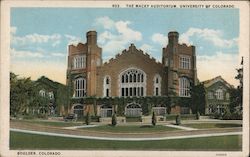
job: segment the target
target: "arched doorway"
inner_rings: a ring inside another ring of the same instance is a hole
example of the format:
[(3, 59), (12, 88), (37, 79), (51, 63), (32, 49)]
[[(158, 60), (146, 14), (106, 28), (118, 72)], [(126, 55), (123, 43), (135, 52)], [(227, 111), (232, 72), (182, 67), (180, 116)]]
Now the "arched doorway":
[(142, 114), (142, 109), (140, 104), (135, 103), (132, 103), (128, 104), (125, 108), (125, 115), (128, 117), (140, 117)]
[(105, 105), (107, 104), (103, 105), (102, 105), (100, 109), (100, 115), (102, 118), (105, 117), (111, 117), (112, 115), (112, 106), (110, 105)]
[(73, 106), (73, 113), (79, 118), (84, 116), (84, 109), (82, 104), (77, 104)]

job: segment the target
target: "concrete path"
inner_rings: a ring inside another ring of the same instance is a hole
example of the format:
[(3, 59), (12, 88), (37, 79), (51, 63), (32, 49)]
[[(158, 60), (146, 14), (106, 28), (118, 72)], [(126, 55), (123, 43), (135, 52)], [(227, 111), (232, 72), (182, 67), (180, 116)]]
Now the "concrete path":
[(165, 137), (146, 138), (120, 138), (114, 137), (116, 138), (109, 137), (105, 137), (87, 136), (76, 135), (64, 134), (54, 133), (37, 131), (25, 130), (20, 129), (16, 129), (10, 128), (10, 131), (26, 133), (41, 135), (53, 136), (64, 137), (75, 138), (86, 139), (103, 140), (107, 140), (124, 141), (144, 141), (161, 140), (178, 139), (196, 138), (203, 137), (214, 137), (219, 136), (236, 135), (242, 135), (242, 132), (236, 132), (220, 133), (216, 133), (192, 135), (179, 136)]
[(170, 125), (165, 125), (165, 126), (179, 129), (186, 130), (190, 130), (188, 131), (193, 130), (197, 130), (199, 129), (188, 127), (187, 127), (176, 125), (168, 124)]
[(99, 125), (85, 125), (81, 126), (77, 126), (67, 127), (62, 128), (64, 129), (75, 129), (84, 128), (88, 128), (97, 127)]

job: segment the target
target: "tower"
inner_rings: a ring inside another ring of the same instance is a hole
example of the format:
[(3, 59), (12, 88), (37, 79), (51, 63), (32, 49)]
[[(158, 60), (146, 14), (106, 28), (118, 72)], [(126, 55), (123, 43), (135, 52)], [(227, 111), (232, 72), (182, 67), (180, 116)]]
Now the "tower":
[(86, 41), (87, 51), (86, 73), (87, 79), (87, 96), (92, 96), (96, 95), (96, 88), (97, 82), (96, 84), (97, 79), (96, 77), (97, 71), (97, 67), (102, 65), (102, 50), (97, 44), (97, 32), (95, 31), (90, 31), (86, 33), (87, 43)]
[(168, 74), (167, 79), (167, 87), (168, 95), (171, 96), (178, 94), (178, 72), (177, 74), (178, 68), (178, 43), (179, 33), (174, 31), (168, 33), (168, 45), (164, 48), (163, 49), (162, 59), (162, 63), (165, 66), (167, 74)]

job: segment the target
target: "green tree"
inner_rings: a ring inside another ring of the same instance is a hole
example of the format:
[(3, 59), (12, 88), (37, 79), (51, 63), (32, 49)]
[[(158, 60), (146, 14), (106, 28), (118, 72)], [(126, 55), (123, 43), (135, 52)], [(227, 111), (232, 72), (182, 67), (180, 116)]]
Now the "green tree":
[(117, 119), (116, 114), (115, 112), (112, 116), (112, 126), (116, 126), (117, 124)]
[(179, 113), (177, 116), (176, 114), (176, 125), (180, 125), (181, 123), (181, 117)]
[(88, 126), (91, 122), (91, 118), (89, 113), (88, 111), (85, 119), (86, 126), (87, 124)]
[(155, 126), (157, 121), (156, 117), (155, 112), (153, 112), (152, 117), (152, 125)]
[(205, 84), (201, 83), (197, 85), (192, 85), (191, 88), (191, 97), (192, 101), (191, 106), (192, 112), (195, 113), (199, 112), (200, 113), (205, 114), (205, 92), (206, 94), (205, 90), (204, 85)]
[(235, 90), (235, 88), (231, 88), (230, 91), (230, 106), (229, 104), (230, 112), (232, 113), (236, 111), (237, 110), (239, 111), (237, 112), (242, 112), (243, 101), (242, 97), (243, 99), (243, 58), (242, 56), (241, 67), (238, 69), (236, 69), (238, 74), (235, 77), (235, 79), (239, 80), (239, 84)]

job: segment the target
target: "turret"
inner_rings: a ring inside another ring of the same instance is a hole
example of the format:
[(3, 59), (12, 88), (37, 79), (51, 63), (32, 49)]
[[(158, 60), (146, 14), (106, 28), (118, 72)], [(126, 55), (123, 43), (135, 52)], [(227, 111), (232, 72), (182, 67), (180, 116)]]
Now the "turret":
[(173, 45), (171, 46), (178, 44), (179, 33), (174, 31), (175, 32), (170, 32), (168, 33), (169, 45)]
[(97, 32), (95, 31), (89, 31), (89, 33), (88, 31), (86, 35), (87, 39), (87, 44), (90, 45), (96, 45), (97, 43)]

